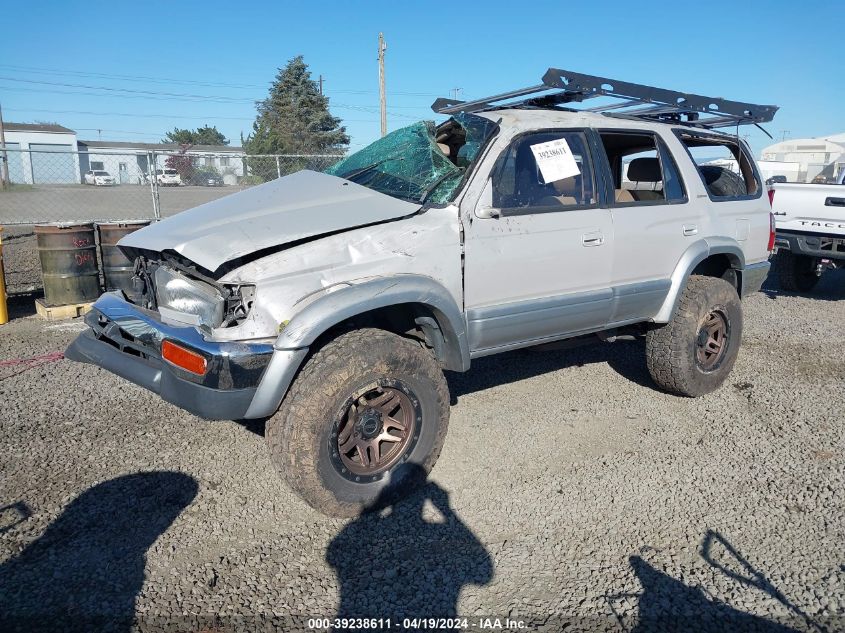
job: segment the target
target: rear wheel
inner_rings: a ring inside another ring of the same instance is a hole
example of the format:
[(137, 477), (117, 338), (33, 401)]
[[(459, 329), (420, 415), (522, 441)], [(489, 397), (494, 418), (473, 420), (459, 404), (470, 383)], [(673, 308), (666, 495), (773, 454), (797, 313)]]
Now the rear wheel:
[(681, 297), (673, 319), (667, 325), (648, 332), (646, 340), (647, 364), (652, 378), (661, 388), (676, 394), (694, 397), (715, 391), (722, 384), (732, 370), (739, 350), (743, 324), (741, 304), (735, 288), (724, 279), (694, 275), (690, 279)]
[(818, 264), (818, 258), (802, 255), (796, 255), (786, 250), (780, 250), (773, 259), (772, 263), (782, 289), (793, 292), (809, 292), (816, 286), (820, 278), (816, 271)]
[(402, 496), (419, 484), (421, 476), (430, 471), (440, 454), (448, 427), (449, 395), (444, 376), (434, 356), (417, 342), (383, 330), (361, 329), (340, 335), (317, 351), (304, 366), (278, 411), (267, 423), (266, 437), (272, 460), (283, 479), (310, 505), (323, 513), (335, 516), (353, 516), (373, 504)]

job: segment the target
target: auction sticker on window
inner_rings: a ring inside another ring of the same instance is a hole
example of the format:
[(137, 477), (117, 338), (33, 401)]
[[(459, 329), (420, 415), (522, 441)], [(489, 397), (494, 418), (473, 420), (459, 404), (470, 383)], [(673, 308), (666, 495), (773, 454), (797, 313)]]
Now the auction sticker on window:
[(562, 139), (555, 140), (530, 146), (545, 183), (549, 183), (580, 174), (580, 170), (566, 140)]

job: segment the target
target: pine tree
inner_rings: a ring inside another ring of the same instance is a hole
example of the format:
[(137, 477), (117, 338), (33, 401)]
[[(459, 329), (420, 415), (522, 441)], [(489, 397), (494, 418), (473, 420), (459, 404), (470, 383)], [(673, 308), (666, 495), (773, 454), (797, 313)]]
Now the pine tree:
[(182, 145), (228, 145), (229, 141), (225, 137), (215, 126), (210, 126), (206, 125), (195, 130), (175, 128), (173, 131), (167, 133), (161, 143), (176, 143)]
[(349, 143), (349, 138), (339, 118), (332, 116), (328, 109), (329, 99), (320, 94), (317, 84), (312, 79), (306, 63), (301, 55), (289, 61), (284, 69), (280, 69), (269, 91), (269, 96), (256, 104), (258, 112), (252, 133), (242, 142), (247, 154), (291, 154), (344, 153)]

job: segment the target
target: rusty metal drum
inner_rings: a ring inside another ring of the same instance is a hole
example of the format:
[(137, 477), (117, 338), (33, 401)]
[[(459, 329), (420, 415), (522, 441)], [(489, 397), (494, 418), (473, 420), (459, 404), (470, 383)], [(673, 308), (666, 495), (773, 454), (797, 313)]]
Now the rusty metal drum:
[(45, 302), (49, 307), (92, 302), (100, 295), (99, 270), (96, 252), (95, 232), (93, 224), (80, 224), (78, 225), (46, 225), (36, 226), (34, 230), (36, 237), (45, 295)]
[(127, 258), (117, 247), (117, 243), (125, 236), (148, 225), (149, 221), (130, 222), (98, 224), (100, 250), (104, 279), (105, 290), (122, 290), (128, 294), (132, 292), (132, 279), (134, 272), (134, 263)]

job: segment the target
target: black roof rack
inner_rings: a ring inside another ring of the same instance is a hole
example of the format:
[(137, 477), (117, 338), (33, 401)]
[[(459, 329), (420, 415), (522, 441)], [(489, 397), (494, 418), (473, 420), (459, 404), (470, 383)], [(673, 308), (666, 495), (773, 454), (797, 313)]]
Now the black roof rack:
[(450, 114), (509, 108), (541, 108), (552, 109), (567, 104), (578, 103), (598, 97), (608, 97), (616, 100), (610, 104), (568, 110), (592, 112), (624, 117), (680, 123), (697, 127), (716, 128), (748, 124), (757, 124), (772, 121), (778, 106), (753, 104), (675, 91), (553, 68), (549, 68), (543, 76), (541, 84), (470, 101), (460, 101), (441, 97), (432, 104), (433, 111), (442, 114)]

